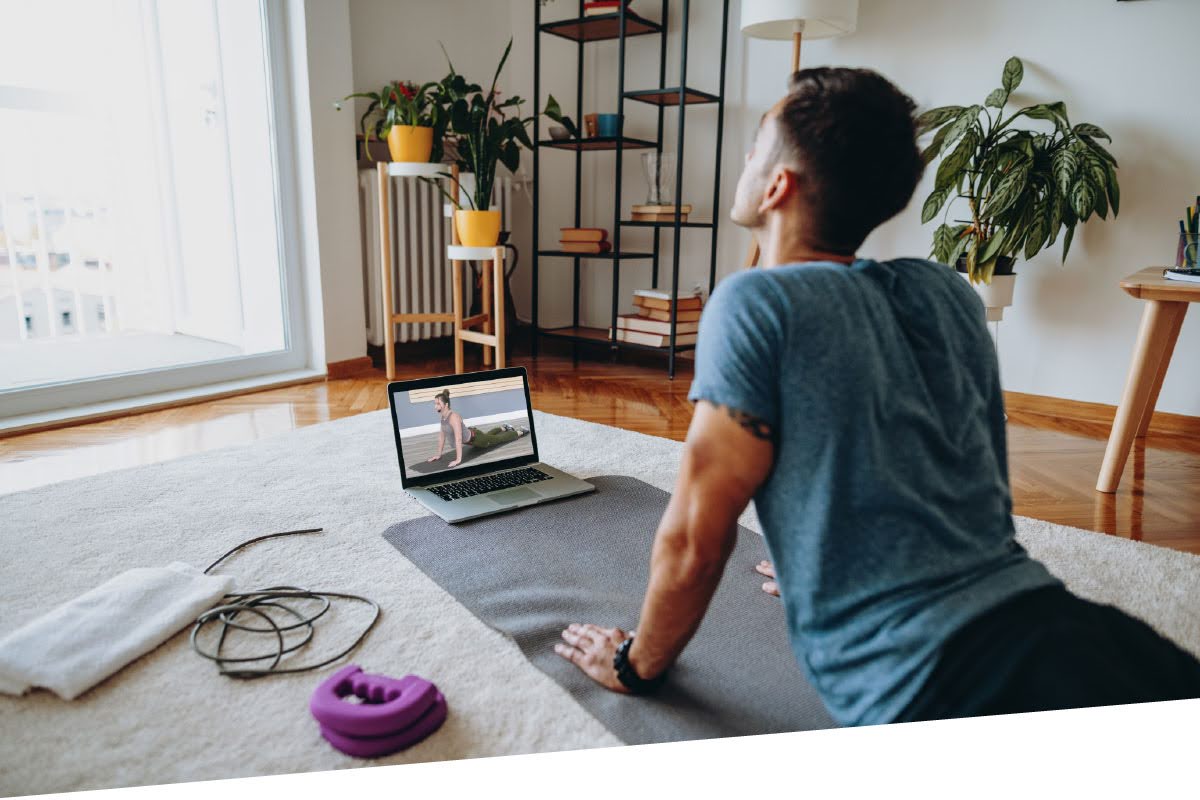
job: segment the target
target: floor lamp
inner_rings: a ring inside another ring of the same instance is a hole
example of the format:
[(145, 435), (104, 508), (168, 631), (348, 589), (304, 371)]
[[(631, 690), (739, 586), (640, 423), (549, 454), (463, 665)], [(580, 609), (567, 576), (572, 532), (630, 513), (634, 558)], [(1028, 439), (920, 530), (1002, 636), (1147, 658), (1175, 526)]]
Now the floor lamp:
[[(851, 33), (857, 28), (858, 0), (743, 0), (741, 14), (741, 30), (744, 35), (751, 38), (775, 40), (792, 40), (793, 46), (790, 75), (799, 69), (802, 39), (834, 38)], [(759, 258), (758, 241), (753, 241), (746, 262), (747, 267), (755, 267)]]

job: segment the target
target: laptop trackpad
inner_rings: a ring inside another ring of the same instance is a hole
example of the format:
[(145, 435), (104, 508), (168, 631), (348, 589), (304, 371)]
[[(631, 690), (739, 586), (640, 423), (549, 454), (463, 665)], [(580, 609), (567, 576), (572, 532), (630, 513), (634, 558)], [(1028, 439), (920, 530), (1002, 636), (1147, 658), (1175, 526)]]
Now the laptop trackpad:
[(527, 489), (521, 488), (514, 489), (488, 494), (486, 497), (499, 505), (506, 506), (510, 506), (532, 500), (539, 500), (541, 496)]

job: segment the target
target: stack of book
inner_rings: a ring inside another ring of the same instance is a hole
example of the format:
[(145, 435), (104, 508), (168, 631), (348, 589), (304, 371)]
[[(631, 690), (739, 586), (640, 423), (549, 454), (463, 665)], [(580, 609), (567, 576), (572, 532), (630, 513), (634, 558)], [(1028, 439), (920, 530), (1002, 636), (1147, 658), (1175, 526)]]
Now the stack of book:
[(611, 251), (611, 244), (607, 239), (607, 230), (600, 228), (560, 228), (560, 244), (563, 252), (586, 254), (602, 254)]
[[(621, 4), (621, 0), (590, 0), (584, 3), (584, 17), (604, 15), (617, 13)], [(626, 7), (632, 0), (624, 0)]]
[(675, 222), (678, 216), (680, 222), (686, 222), (689, 214), (692, 209), (692, 205), (686, 204), (677, 208), (673, 205), (654, 205), (644, 204), (631, 206), (631, 221), (660, 222)]
[(650, 290), (635, 290), (634, 301), (638, 313), (618, 316), (617, 340), (655, 347), (669, 347), (671, 328), (670, 321), (673, 305), (676, 313), (676, 346), (696, 344), (704, 297), (698, 293), (678, 296), (673, 302), (668, 293)]

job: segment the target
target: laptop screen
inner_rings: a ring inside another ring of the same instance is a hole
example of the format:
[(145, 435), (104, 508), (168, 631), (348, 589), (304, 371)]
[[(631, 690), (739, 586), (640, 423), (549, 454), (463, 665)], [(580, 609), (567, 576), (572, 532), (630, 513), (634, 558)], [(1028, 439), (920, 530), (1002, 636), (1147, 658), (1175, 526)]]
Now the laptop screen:
[(519, 463), (530, 463), (538, 459), (527, 391), (525, 369), (516, 368), (389, 384), (389, 396), (404, 485), (426, 485), (490, 471)]

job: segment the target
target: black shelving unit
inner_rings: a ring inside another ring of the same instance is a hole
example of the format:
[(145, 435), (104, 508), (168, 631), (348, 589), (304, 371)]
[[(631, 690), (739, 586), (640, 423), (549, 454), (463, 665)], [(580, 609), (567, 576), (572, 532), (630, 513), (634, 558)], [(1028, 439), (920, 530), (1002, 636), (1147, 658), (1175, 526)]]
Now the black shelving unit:
[[(678, 295), (682, 230), (687, 229), (709, 229), (711, 238), (709, 293), (715, 286), (718, 228), (716, 221), (650, 222), (622, 219), (622, 171), (624, 150), (653, 149), (662, 153), (664, 115), (666, 108), (677, 108), (675, 207), (682, 207), (684, 152), (687, 108), (694, 105), (716, 105), (717, 129), (712, 209), (715, 215), (719, 207), (729, 0), (722, 0), (722, 17), (718, 92), (714, 94), (687, 85), (690, 0), (681, 0), (679, 85), (665, 87), (670, 0), (661, 0), (660, 21), (646, 19), (622, 5), (616, 13), (587, 17), (583, 13), (584, 0), (579, 0), (579, 17), (542, 23), (540, 0), (531, 0), (535, 5), (534, 100), (541, 105), (541, 36), (545, 34), (567, 39), (577, 44), (576, 119), (581, 124), (583, 115), (584, 46), (589, 42), (618, 40), (618, 87), (617, 94), (618, 136), (538, 141), (533, 153), (532, 290), (533, 355), (536, 359), (540, 337), (571, 341), (576, 359), (580, 344), (606, 344), (614, 355), (622, 349), (667, 353), (669, 377), (675, 376), (677, 353), (695, 345), (676, 345), (677, 310), (672, 306), (669, 345), (666, 349), (617, 340), (616, 336), (622, 263), (632, 261), (631, 268), (643, 269), (639, 262), (651, 261), (651, 288), (659, 288), (660, 236), (665, 228), (673, 233), (670, 296)], [(580, 254), (540, 248), (540, 153), (543, 148), (575, 152), (574, 227), (581, 227), (581, 181), (583, 152), (615, 150), (615, 180), (611, 252), (602, 255)], [(573, 261), (573, 325), (566, 328), (542, 329), (539, 324), (539, 263), (542, 258)], [(612, 271), (611, 332), (580, 326), (580, 268), (584, 258), (610, 262)], [(660, 56), (658, 83), (654, 88), (626, 91), (625, 40), (650, 34), (659, 36)], [(657, 135), (653, 141), (625, 136), (625, 101), (650, 104), (657, 107)], [(653, 246), (650, 252), (623, 252), (621, 230), (625, 227), (653, 229)]]

